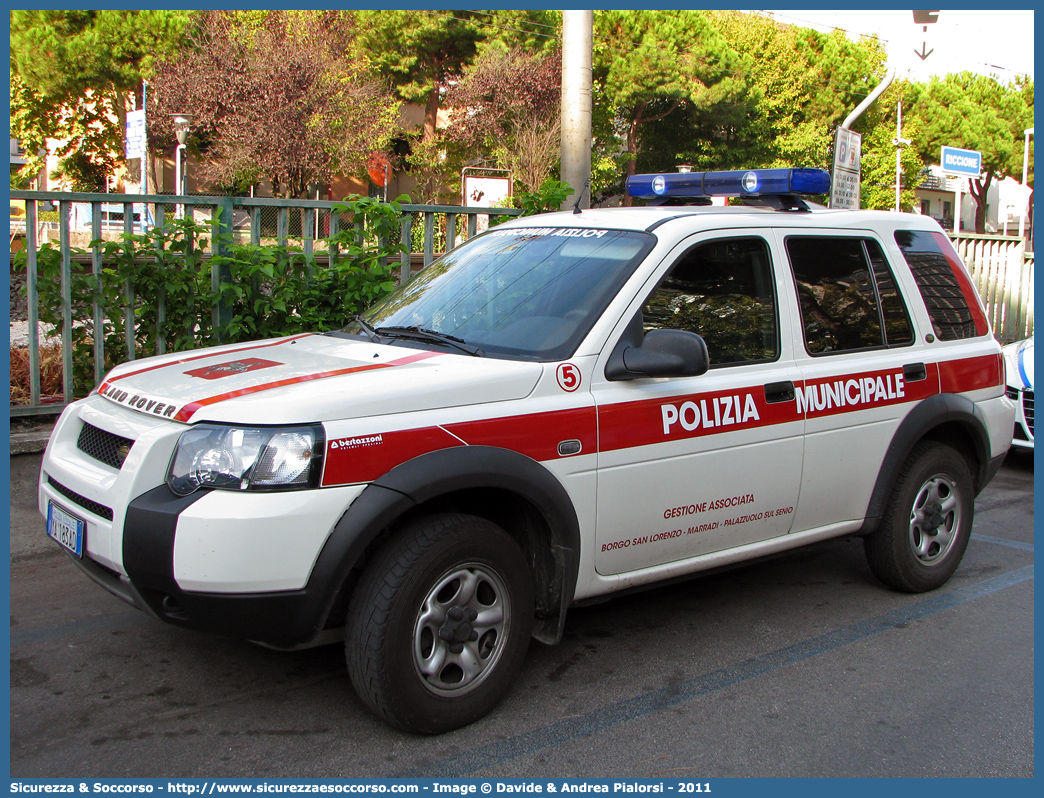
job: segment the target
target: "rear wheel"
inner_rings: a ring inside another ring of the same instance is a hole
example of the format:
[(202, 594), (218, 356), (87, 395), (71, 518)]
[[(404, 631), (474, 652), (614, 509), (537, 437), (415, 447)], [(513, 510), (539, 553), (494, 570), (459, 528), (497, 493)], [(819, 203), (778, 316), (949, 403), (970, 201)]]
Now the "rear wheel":
[(864, 539), (867, 558), (873, 573), (888, 586), (907, 592), (923, 592), (941, 587), (952, 576), (962, 559), (970, 537), (973, 515), (973, 484), (968, 466), (963, 457), (951, 447), (932, 441), (924, 441), (915, 446), (902, 468), (891, 493), (880, 527)]
[(346, 631), (346, 656), (350, 678), (360, 697), (375, 713), (397, 728), (423, 734), (440, 733), (471, 723), (489, 712), (509, 687), (527, 650), (533, 619), (533, 589), (528, 564), (518, 544), (497, 525), (475, 516), (446, 514), (428, 517), (403, 529), (368, 566), (353, 595)]

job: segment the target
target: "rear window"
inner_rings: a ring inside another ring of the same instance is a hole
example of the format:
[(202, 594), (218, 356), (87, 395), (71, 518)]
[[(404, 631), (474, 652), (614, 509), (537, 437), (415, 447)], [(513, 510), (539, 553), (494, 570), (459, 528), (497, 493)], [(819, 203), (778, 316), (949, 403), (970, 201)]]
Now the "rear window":
[(977, 337), (987, 334), (989, 329), (981, 302), (968, 273), (947, 237), (940, 232), (912, 231), (895, 232), (895, 239), (909, 265), (929, 314), (936, 337), (943, 341)]
[(913, 334), (904, 303), (879, 244), (874, 239), (853, 237), (794, 236), (786, 238), (786, 247), (799, 298), (806, 349), (810, 354), (820, 355), (912, 344)]

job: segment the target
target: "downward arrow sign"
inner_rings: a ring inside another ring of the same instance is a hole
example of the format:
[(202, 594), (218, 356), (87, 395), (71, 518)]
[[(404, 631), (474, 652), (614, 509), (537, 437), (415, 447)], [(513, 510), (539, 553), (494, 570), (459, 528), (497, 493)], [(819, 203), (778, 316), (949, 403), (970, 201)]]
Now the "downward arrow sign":
[(922, 49), (919, 53), (916, 49), (914, 52), (923, 61), (930, 55), (934, 52), (934, 49), (925, 52), (926, 43), (922, 43)]

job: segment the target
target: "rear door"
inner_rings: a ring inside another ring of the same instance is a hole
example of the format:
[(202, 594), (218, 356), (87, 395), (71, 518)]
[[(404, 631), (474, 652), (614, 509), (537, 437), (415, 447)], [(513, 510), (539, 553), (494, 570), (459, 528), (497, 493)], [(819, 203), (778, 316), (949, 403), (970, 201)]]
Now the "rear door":
[(852, 527), (862, 521), (886, 451), (900, 422), (917, 402), (937, 392), (939, 381), (937, 367), (926, 360), (924, 346), (915, 340), (914, 325), (881, 241), (871, 231), (804, 230), (777, 233), (779, 248), (788, 260), (788, 291), (799, 315), (797, 364), (801, 375), (796, 394), (798, 412), (805, 414), (805, 444), (800, 506), (794, 519), (793, 532), (828, 527)]

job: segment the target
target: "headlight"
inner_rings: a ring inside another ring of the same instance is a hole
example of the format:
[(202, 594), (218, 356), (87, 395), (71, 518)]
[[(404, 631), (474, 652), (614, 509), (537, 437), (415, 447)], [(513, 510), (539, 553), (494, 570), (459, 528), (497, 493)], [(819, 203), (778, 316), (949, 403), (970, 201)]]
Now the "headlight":
[(325, 436), (319, 426), (303, 426), (276, 428), (243, 428), (201, 424), (182, 434), (173, 456), (167, 482), (172, 491), (185, 497), (200, 488), (217, 488), (231, 490), (285, 490), (314, 487), (318, 480)]

